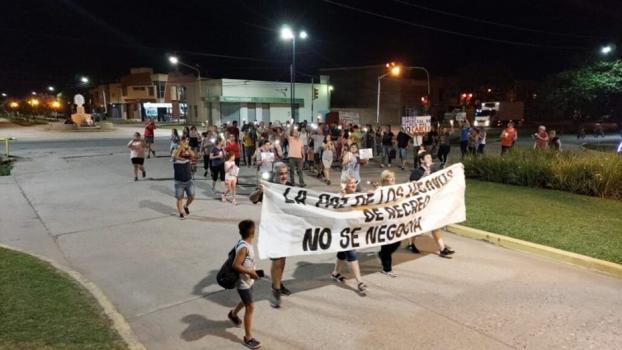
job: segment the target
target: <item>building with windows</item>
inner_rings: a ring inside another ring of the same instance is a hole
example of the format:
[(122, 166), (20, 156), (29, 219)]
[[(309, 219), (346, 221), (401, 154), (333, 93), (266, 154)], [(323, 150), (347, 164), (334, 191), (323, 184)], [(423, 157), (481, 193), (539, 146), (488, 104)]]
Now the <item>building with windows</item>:
[(295, 83), (295, 114), (292, 118), (290, 99), (291, 91), (289, 82), (266, 81), (235, 79), (202, 79), (200, 83), (195, 76), (173, 72), (166, 74), (155, 74), (151, 68), (132, 68), (129, 75), (121, 77), (119, 83), (105, 84), (98, 86), (91, 91), (94, 106), (106, 113), (109, 118), (118, 119), (139, 119), (152, 118), (163, 121), (184, 119), (193, 124), (205, 123), (218, 124), (235, 121), (239, 123), (258, 121), (272, 122), (277, 121), (285, 122), (293, 118), (299, 120), (316, 121), (318, 115), (323, 116), (330, 111), (330, 102), (331, 92), (327, 76), (321, 76), (319, 83)]
[(327, 76), (320, 76), (320, 83), (295, 83), (295, 115), (291, 116), (290, 93), (291, 87), (289, 82), (264, 81), (233, 79), (209, 79), (203, 82), (203, 97), (207, 110), (207, 121), (214, 123), (223, 123), (235, 121), (239, 123), (259, 121), (270, 122), (280, 121), (285, 122), (293, 118), (296, 120), (312, 122), (317, 120), (318, 115), (323, 116), (330, 111), (330, 101), (331, 91)]

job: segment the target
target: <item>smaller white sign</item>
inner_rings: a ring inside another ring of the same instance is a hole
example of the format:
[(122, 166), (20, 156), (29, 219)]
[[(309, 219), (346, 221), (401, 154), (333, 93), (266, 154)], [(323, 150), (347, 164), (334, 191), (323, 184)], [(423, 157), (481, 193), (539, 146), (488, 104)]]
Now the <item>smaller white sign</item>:
[(455, 120), (458, 121), (465, 121), (466, 117), (466, 112), (457, 112), (455, 115)]
[(371, 148), (367, 148), (363, 149), (360, 149), (359, 151), (359, 155), (360, 159), (365, 160), (372, 159), (373, 157), (373, 152)]

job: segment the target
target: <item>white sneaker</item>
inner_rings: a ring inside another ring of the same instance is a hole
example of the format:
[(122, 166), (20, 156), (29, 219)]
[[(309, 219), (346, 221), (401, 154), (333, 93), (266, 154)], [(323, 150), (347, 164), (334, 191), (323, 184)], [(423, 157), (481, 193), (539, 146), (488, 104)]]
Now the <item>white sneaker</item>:
[(383, 270), (380, 272), (388, 277), (392, 278), (396, 278), (397, 276), (397, 274), (392, 271), (388, 271), (388, 272)]

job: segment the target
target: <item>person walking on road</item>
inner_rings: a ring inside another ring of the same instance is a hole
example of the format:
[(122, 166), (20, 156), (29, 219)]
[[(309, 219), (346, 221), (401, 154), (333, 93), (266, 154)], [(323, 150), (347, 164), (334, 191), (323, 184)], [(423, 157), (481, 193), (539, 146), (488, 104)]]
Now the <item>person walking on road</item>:
[[(420, 155), (418, 161), (418, 167), (411, 173), (410, 177), (410, 181), (419, 181), (422, 177), (430, 175), (433, 171), (432, 170), (432, 158), (431, 154), (425, 152)], [(449, 256), (456, 252), (449, 247), (445, 245), (442, 238), (440, 229), (432, 230), (432, 235), (437, 244), (439, 251), (439, 256), (446, 258), (452, 258)], [(409, 249), (414, 253), (419, 253), (419, 251), (415, 245), (415, 237), (413, 237), (409, 246)]]
[(138, 181), (138, 174), (140, 170), (142, 173), (142, 178), (146, 178), (146, 172), (144, 168), (144, 164), (145, 150), (146, 145), (139, 132), (135, 132), (133, 138), (133, 139), (129, 141), (128, 145), (127, 145), (130, 150), (130, 159), (133, 166), (134, 181)]
[(200, 149), (201, 138), (200, 134), (195, 126), (190, 127), (189, 140), (189, 146), (192, 151), (196, 153), (198, 153)]
[(401, 127), (399, 132), (396, 138), (397, 139), (397, 143), (399, 155), (401, 163), (401, 169), (404, 170), (405, 168), (406, 161), (407, 155), (407, 149), (411, 139), (413, 137), (409, 135), (404, 128), (405, 127)]
[(349, 175), (355, 178), (358, 184), (360, 184), (361, 178), (360, 173), (360, 169), (361, 165), (367, 164), (367, 160), (361, 160), (359, 153), (358, 146), (355, 144), (351, 144), (349, 151), (344, 154), (342, 161), (342, 184), (344, 178)]
[[(438, 152), (437, 156), (440, 162), (442, 168), (444, 168), (446, 164), (448, 159), (448, 155), (451, 151), (450, 142), (450, 133), (446, 127), (443, 127), (439, 134), (438, 141), (439, 145)], [(414, 167), (417, 167), (418, 154), (415, 154), (415, 162)]]
[[(382, 264), (382, 268), (381, 273), (389, 277), (394, 278), (398, 275), (392, 271), (392, 254), (400, 247), (401, 241), (396, 241), (398, 242), (389, 243), (381, 246), (381, 250), (378, 254)], [(395, 185), (395, 173), (389, 170), (385, 170), (381, 173), (380, 186), (390, 186)]]
[(174, 152), (177, 148), (179, 146), (180, 138), (178, 131), (175, 127), (173, 130), (172, 128), (170, 139), (170, 143), (169, 152), (171, 156), (172, 156)]
[[(192, 179), (191, 158), (195, 157), (194, 152), (190, 149), (187, 138), (182, 136), (179, 148), (176, 151), (173, 156), (174, 182), (174, 186), (176, 201), (176, 205), (180, 220), (183, 220), (190, 212), (188, 206), (193, 202), (195, 195), (194, 183)], [(186, 197), (186, 204), (183, 203), (185, 193)]]
[[(333, 272), (331, 274), (331, 278), (340, 283), (345, 283), (345, 278), (341, 273), (347, 260), (347, 262), (349, 269), (354, 276), (357, 283), (357, 291), (363, 296), (367, 294), (368, 287), (362, 280), (359, 263), (356, 250), (348, 250), (337, 253), (337, 258)], [(343, 186), (344, 186), (343, 194), (352, 194), (357, 192), (357, 180), (352, 176), (348, 175), (344, 180)]]
[[(250, 349), (257, 349), (261, 347), (261, 343), (254, 338), (252, 334), (252, 328), (254, 308), (253, 288), (255, 280), (260, 279), (255, 267), (255, 252), (252, 244), (255, 236), (255, 223), (250, 220), (243, 220), (238, 225), (239, 231), (241, 238), (235, 245), (235, 257), (232, 265), (233, 269), (240, 274), (236, 287), (241, 300), (234, 309), (230, 310), (228, 314), (228, 318), (235, 326), (239, 327), (244, 324), (245, 334), (243, 340), (243, 344)], [(237, 316), (242, 309), (245, 309), (244, 322)]]
[[(287, 296), (291, 295), (291, 291), (285, 287), (282, 282), (282, 278), (286, 262), (286, 257), (278, 257), (272, 258), (271, 256), (271, 267), (272, 289), (270, 303), (273, 308), (280, 308), (281, 304), (281, 296), (283, 295)], [(270, 182), (288, 186), (294, 186), (292, 182), (289, 181), (289, 171), (288, 167), (285, 163), (279, 162), (274, 164), (274, 178)], [(255, 203), (261, 202), (263, 199), (263, 187), (260, 186), (259, 194)]]
[(156, 127), (155, 121), (153, 119), (149, 119), (146, 123), (144, 129), (144, 139), (146, 146), (147, 154), (147, 158), (151, 158), (150, 157), (152, 153), (154, 157), (156, 156), (155, 147), (153, 146), (154, 142), (154, 134)]
[(485, 150), (487, 133), (484, 127), (479, 127), (478, 130), (478, 141), (477, 154), (479, 155), (483, 155)]
[(235, 158), (235, 163), (239, 168), (240, 164), (241, 154), (239, 142), (235, 139), (235, 134), (229, 134), (228, 139), (228, 140), (224, 149), (227, 154), (232, 153), (234, 154)]
[(222, 196), (222, 201), (225, 202), (227, 201), (227, 194), (231, 193), (231, 203), (237, 206), (236, 197), (236, 192), (237, 180), (239, 171), (239, 167), (235, 163), (235, 153), (227, 153), (227, 160), (224, 164), (225, 176), (225, 180), (226, 190)]
[(501, 154), (502, 156), (510, 150), (511, 150), (515, 143), (517, 139), (517, 132), (512, 121), (509, 121), (507, 126), (502, 132), (500, 136), (501, 150)]
[(322, 148), (323, 148), (322, 155), (322, 161), (323, 173), (326, 185), (331, 185), (330, 174), (331, 169), (334, 158), (334, 152), (335, 148), (330, 136), (326, 136)]
[(383, 168), (386, 166), (391, 168), (391, 161), (392, 159), (391, 154), (394, 150), (393, 145), (394, 147), (394, 135), (391, 130), (391, 126), (387, 125), (386, 129), (383, 132), (381, 137), (382, 149), (382, 155), (380, 167)]
[(462, 122), (462, 124), (460, 132), (460, 142), (461, 158), (463, 161), (466, 155), (467, 155), (469, 142), (470, 130), (470, 126), (469, 121), (465, 119), (466, 120)]
[(224, 164), (225, 160), (224, 141), (222, 138), (218, 138), (217, 140), (209, 150), (211, 166), (210, 170), (212, 178), (212, 190), (215, 194), (216, 184), (219, 179), (223, 182), (225, 181), (225, 173)]
[(306, 187), (303, 176), (304, 148), (303, 144), (298, 131), (292, 128), (289, 135), (288, 140), (288, 153), (291, 178), (292, 183), (294, 183), (295, 175), (297, 172), (299, 181), (298, 183), (300, 187)]

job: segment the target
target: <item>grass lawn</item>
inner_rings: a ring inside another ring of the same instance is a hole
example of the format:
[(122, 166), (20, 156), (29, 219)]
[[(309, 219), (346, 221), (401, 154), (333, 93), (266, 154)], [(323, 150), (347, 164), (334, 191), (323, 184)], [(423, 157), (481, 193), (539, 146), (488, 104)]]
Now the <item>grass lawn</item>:
[(34, 349), (79, 349), (84, 350), (107, 349), (128, 349), (120, 337), (111, 327), (110, 321), (106, 318), (91, 295), (76, 282), (58, 271), (48, 264), (28, 255), (0, 248), (0, 350), (15, 349), (25, 350)]
[(488, 231), (609, 261), (622, 265), (622, 201), (603, 199), (557, 191), (508, 185), (472, 180), (467, 180), (466, 195), (467, 221), (464, 225)]

